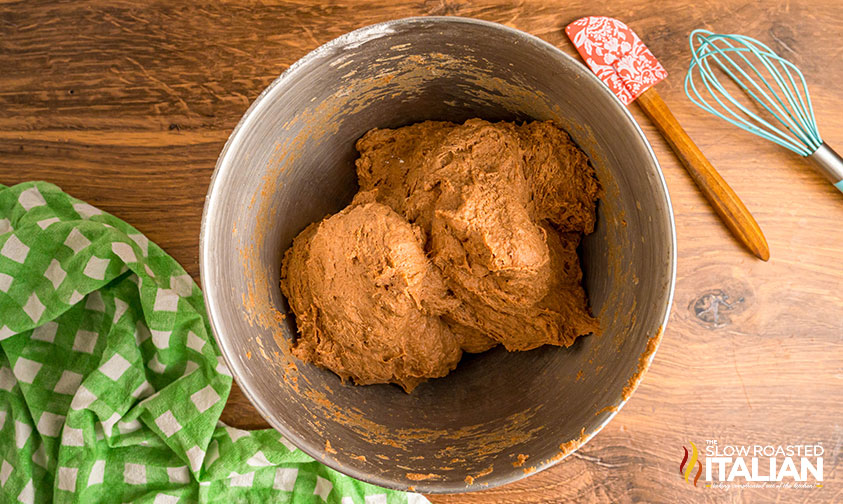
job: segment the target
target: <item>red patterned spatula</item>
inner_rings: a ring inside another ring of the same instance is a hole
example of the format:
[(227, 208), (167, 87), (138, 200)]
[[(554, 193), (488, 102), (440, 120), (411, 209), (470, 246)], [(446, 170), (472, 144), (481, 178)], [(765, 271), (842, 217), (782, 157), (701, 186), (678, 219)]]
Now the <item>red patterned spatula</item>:
[(621, 21), (609, 17), (596, 16), (582, 18), (568, 25), (565, 30), (577, 50), (590, 68), (626, 106), (637, 99), (642, 109), (655, 125), (679, 158), (703, 194), (734, 236), (746, 246), (753, 254), (765, 261), (769, 259), (769, 249), (763, 233), (755, 220), (732, 189), (717, 172), (677, 121), (653, 86), (667, 76), (667, 72), (635, 33)]

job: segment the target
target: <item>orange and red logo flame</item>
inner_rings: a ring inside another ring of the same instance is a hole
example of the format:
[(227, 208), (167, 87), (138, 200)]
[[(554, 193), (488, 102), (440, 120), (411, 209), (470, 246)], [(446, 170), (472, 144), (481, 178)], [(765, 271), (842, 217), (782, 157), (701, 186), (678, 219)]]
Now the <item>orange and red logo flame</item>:
[(698, 460), (699, 452), (696, 445), (691, 441), (692, 450), (689, 455), (689, 450), (683, 446), (684, 456), (680, 464), (680, 475), (683, 475), (686, 482), (689, 482), (689, 478), (696, 464), (697, 470), (693, 480), (694, 487), (696, 487), (702, 471), (702, 466), (700, 461)]

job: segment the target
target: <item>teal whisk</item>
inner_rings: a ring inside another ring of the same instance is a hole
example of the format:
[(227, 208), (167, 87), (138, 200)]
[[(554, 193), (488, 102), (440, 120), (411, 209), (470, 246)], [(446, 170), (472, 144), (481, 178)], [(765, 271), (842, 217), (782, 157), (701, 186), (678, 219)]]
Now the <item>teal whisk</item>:
[[(838, 190), (843, 191), (843, 159), (822, 140), (817, 127), (806, 82), (802, 73), (794, 64), (778, 55), (764, 44), (750, 37), (739, 35), (716, 34), (710, 31), (698, 29), (691, 33), (689, 42), (693, 55), (685, 80), (685, 92), (691, 101), (701, 108), (745, 130), (778, 144), (812, 160), (820, 172), (824, 174)], [(758, 103), (764, 110), (752, 106), (729, 93), (712, 70), (718, 68), (735, 83), (748, 98)], [(698, 88), (694, 78), (698, 75), (704, 89)]]

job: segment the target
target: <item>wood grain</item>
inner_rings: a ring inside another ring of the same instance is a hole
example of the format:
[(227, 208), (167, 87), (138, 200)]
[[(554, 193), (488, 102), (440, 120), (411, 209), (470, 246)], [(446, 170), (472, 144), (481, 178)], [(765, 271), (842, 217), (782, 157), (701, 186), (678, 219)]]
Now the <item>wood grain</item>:
[(752, 215), (734, 191), (716, 170), (685, 131), (667, 106), (654, 86), (641, 94), (636, 101), (674, 152), (713, 209), (736, 239), (758, 258), (765, 261), (769, 260), (770, 255), (768, 245), (761, 229)]
[[(225, 2), (154, 0), (148, 2), (4, 0), (0, 9), (0, 184), (43, 178), (135, 225), (179, 261), (198, 280), (198, 235), (204, 195), (218, 154), (232, 128), (262, 89), (299, 57), (340, 34), (371, 23), (411, 15), (458, 15), (488, 19), (531, 32), (575, 56), (562, 28), (583, 15), (602, 14), (621, 18), (640, 35), (671, 75), (658, 88), (666, 103), (764, 228), (772, 256), (767, 264), (750, 257), (733, 241), (656, 130), (636, 107), (630, 108), (650, 140), (665, 172), (676, 216), (679, 260), (676, 294), (669, 326), (651, 369), (630, 402), (595, 439), (556, 467), (511, 485), (479, 493), (430, 497), (434, 503), (691, 502), (843, 501), (841, 398), (843, 394), (843, 198), (801, 158), (705, 115), (684, 98), (681, 83), (690, 56), (686, 38), (694, 27), (755, 36), (792, 60), (807, 76), (821, 133), (829, 145), (843, 145), (843, 100), (839, 84), (843, 76), (843, 51), (838, 32), (843, 23), (843, 10), (837, 0), (743, 1), (679, 0), (645, 4), (634, 0), (497, 2), (344, 0), (313, 4), (301, 1)], [(678, 475), (683, 443), (707, 439), (733, 443), (822, 442), (826, 450), (824, 488), (812, 490), (715, 490), (689, 487)], [(224, 413), (224, 421), (249, 429), (266, 425), (236, 388)]]

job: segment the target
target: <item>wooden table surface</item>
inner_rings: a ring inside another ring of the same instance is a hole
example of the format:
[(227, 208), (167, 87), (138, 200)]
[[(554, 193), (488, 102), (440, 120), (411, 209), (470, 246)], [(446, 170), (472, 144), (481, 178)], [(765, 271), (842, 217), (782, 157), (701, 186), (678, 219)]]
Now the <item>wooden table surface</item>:
[[(346, 0), (318, 5), (302, 1), (222, 2), (154, 0), (148, 2), (0, 0), (0, 184), (43, 179), (135, 225), (177, 259), (198, 282), (198, 239), (204, 195), (220, 148), (252, 100), (291, 63), (326, 41), (363, 25), (411, 15), (459, 15), (491, 20), (528, 31), (574, 55), (562, 28), (583, 15), (604, 14), (623, 19), (640, 34), (671, 75), (657, 88), (682, 124), (747, 205), (765, 232), (773, 258), (765, 264), (740, 249), (708, 207), (653, 126), (632, 106), (662, 165), (674, 205), (679, 253), (676, 293), (670, 323), (651, 369), (630, 402), (596, 438), (556, 467), (511, 485), (472, 494), (430, 497), (434, 503), (540, 502), (825, 501), (843, 501), (843, 420), (843, 197), (796, 155), (726, 125), (694, 108), (681, 91), (689, 56), (686, 37), (695, 27), (753, 35), (796, 63), (807, 76), (821, 133), (829, 144), (843, 146), (843, 52), (838, 33), (843, 17), (840, 0), (757, 2), (674, 1), (650, 3), (616, 0), (599, 5), (586, 0), (501, 2)], [(825, 486), (811, 490), (729, 489), (692, 488), (677, 473), (684, 443), (704, 444), (707, 438), (733, 444), (823, 443)], [(235, 387), (223, 419), (240, 427), (255, 428), (267, 425)]]

